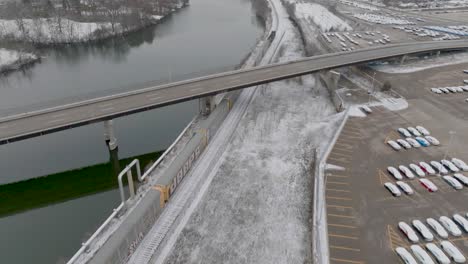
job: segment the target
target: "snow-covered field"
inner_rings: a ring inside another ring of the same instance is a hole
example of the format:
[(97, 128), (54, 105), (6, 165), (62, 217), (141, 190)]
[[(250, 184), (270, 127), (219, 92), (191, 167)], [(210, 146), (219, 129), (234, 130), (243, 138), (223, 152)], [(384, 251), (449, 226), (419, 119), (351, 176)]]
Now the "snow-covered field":
[(381, 72), (390, 73), (408, 73), (420, 71), (427, 69), (457, 64), (464, 63), (468, 63), (468, 53), (464, 52), (465, 53), (459, 53), (448, 55), (442, 55), (438, 57), (433, 57), (426, 59), (419, 60), (405, 64), (399, 65), (392, 65), (388, 64), (376, 65), (372, 66), (373, 69)]
[(341, 19), (324, 7), (318, 4), (312, 3), (301, 3), (296, 3), (296, 11), (295, 9), (296, 15), (300, 18), (305, 18), (306, 20), (310, 20), (316, 25), (324, 32), (333, 31), (345, 31), (352, 30), (351, 26), (346, 22)]
[(0, 51), (0, 72), (7, 70), (10, 70), (21, 66), (21, 64), (30, 62), (37, 59), (37, 56), (33, 54), (29, 53), (15, 51), (1, 48)]

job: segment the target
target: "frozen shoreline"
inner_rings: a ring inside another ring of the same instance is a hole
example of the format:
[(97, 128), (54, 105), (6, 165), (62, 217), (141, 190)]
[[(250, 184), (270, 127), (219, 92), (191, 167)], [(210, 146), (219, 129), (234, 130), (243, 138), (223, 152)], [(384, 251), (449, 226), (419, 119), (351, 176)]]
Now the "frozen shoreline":
[(20, 69), (26, 65), (31, 64), (41, 59), (35, 54), (19, 51), (0, 48), (0, 73), (3, 73)]

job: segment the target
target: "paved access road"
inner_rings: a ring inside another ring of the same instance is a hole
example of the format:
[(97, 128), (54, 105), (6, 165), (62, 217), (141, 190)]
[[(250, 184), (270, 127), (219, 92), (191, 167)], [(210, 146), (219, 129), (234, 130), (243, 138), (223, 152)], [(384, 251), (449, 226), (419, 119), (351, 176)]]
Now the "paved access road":
[(75, 127), (151, 109), (237, 89), (240, 89), (270, 82), (307, 74), (326, 69), (334, 68), (381, 59), (426, 51), (449, 50), (464, 48), (468, 48), (468, 41), (463, 40), (455, 41), (439, 41), (403, 43), (364, 49), (348, 52), (342, 52), (306, 58), (290, 62), (223, 73), (209, 76), (165, 85), (150, 87), (130, 92), (103, 97), (90, 100), (13, 116), (0, 117), (0, 144), (11, 142)]

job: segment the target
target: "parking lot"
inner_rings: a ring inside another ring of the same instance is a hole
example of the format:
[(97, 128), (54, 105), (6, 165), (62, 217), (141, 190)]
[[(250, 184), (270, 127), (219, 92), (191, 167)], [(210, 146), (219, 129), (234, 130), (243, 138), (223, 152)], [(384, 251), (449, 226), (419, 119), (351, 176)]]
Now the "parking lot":
[[(449, 158), (456, 157), (468, 162), (468, 122), (468, 104), (463, 96), (459, 94), (435, 95), (426, 88), (449, 86), (458, 86), (463, 78), (468, 79), (466, 74), (462, 74), (462, 69), (468, 69), (468, 64), (462, 65), (449, 66), (407, 74), (389, 75), (379, 74), (380, 80), (390, 79), (394, 89), (408, 99), (409, 108), (398, 112), (393, 112), (381, 107), (373, 107), (374, 112), (364, 118), (353, 117), (349, 119), (331, 153), (327, 162), (344, 168), (333, 167), (326, 171), (326, 197), (330, 255), (330, 263), (401, 263), (398, 257), (393, 250), (399, 246), (408, 248), (411, 244), (398, 228), (398, 222), (403, 221), (409, 224), (415, 219), (424, 220), (429, 217), (438, 218), (443, 215), (450, 217), (457, 212), (463, 215), (468, 211), (466, 204), (468, 196), (468, 186), (457, 191), (438, 176), (426, 176), (436, 184), (439, 189), (436, 193), (431, 193), (418, 183), (418, 178), (405, 180), (416, 192), (410, 196), (404, 194), (400, 197), (393, 197), (382, 185), (386, 182), (396, 182), (386, 169), (389, 166), (406, 165), (422, 161), (441, 160), (446, 153)], [(430, 130), (431, 134), (441, 141), (441, 145), (423, 148), (395, 151), (384, 142), (387, 138), (400, 136), (395, 132), (398, 127), (416, 126), (421, 125)], [(448, 237), (468, 258), (468, 234), (464, 233), (462, 237)], [(454, 132), (450, 146), (450, 131)], [(436, 244), (441, 240), (435, 239)]]

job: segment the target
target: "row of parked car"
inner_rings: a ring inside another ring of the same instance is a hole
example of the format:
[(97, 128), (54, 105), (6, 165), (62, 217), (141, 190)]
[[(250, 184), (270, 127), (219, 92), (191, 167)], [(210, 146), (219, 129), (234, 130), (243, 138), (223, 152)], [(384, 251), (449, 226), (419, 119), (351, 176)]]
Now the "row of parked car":
[(421, 126), (415, 126), (417, 127), (399, 128), (397, 130), (404, 139), (390, 140), (386, 143), (391, 146), (394, 150), (398, 151), (402, 149), (407, 149), (423, 147), (427, 147), (431, 145), (437, 146), (440, 145), (439, 140), (432, 136), (431, 136), (429, 131), (425, 128)]
[(468, 85), (464, 85), (464, 86), (443, 87), (439, 88), (431, 88), (431, 91), (436, 94), (444, 94), (455, 93), (468, 92)]
[[(439, 217), (438, 221), (433, 218), (427, 218), (426, 222), (430, 229), (421, 220), (414, 220), (411, 222), (412, 226), (404, 222), (399, 222), (398, 227), (405, 235), (410, 242), (414, 243), (418, 243), (420, 239), (417, 233), (422, 237), (424, 241), (429, 242), (433, 241), (435, 237), (431, 230), (439, 237), (442, 239), (447, 239), (451, 235), (459, 238), (464, 233), (468, 233), (468, 220), (463, 216), (459, 214), (454, 214), (451, 218), (444, 216)], [(426, 248), (437, 260), (440, 263), (450, 263), (450, 258), (456, 263), (465, 263), (466, 259), (456, 246), (454, 246), (451, 242), (443, 240), (440, 244), (443, 251), (433, 243), (427, 243)], [(422, 263), (434, 263), (428, 253), (419, 245), (414, 245), (410, 247), (415, 257)], [(405, 263), (417, 263), (409, 252), (403, 248), (398, 248), (395, 250)]]
[(436, 161), (430, 161), (429, 163), (422, 161), (417, 164), (413, 163), (409, 164), (409, 166), (402, 165), (398, 166), (398, 169), (392, 166), (387, 167), (387, 171), (397, 180), (403, 180), (403, 175), (410, 179), (415, 178), (415, 174), (420, 177), (424, 177), (427, 175), (445, 175), (451, 172), (456, 174), (462, 171), (468, 172), (468, 166), (463, 160), (456, 158), (452, 158), (451, 160), (445, 159), (441, 160), (440, 162)]
[(408, 195), (414, 194), (414, 191), (408, 183), (402, 181), (404, 176), (409, 179), (414, 179), (416, 174), (420, 178), (418, 180), (422, 186), (430, 192), (434, 192), (438, 191), (438, 187), (429, 179), (423, 178), (427, 175), (434, 175), (448, 174), (450, 169), (451, 172), (457, 172), (453, 176), (445, 175), (441, 177), (452, 187), (457, 190), (463, 189), (463, 185), (468, 186), (468, 177), (458, 172), (461, 170), (468, 171), (468, 167), (465, 162), (459, 159), (453, 158), (452, 161), (446, 160), (445, 159), (440, 162), (434, 161), (429, 162), (431, 165), (425, 162), (421, 162), (417, 165), (412, 162), (409, 167), (402, 165), (397, 168), (390, 166), (386, 170), (397, 180), (395, 184), (390, 182), (384, 183), (384, 187), (394, 196), (398, 197), (402, 195), (402, 192)]

